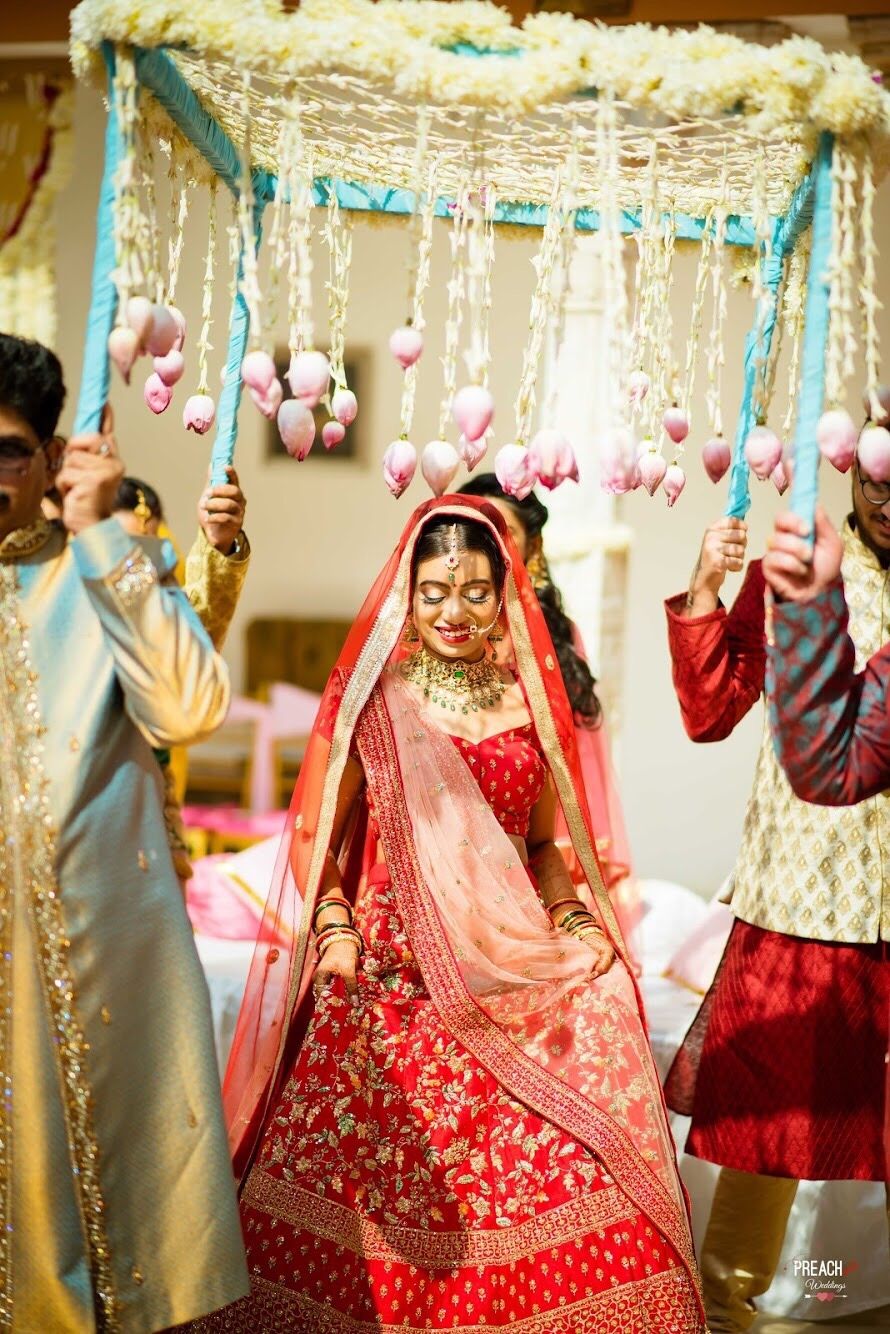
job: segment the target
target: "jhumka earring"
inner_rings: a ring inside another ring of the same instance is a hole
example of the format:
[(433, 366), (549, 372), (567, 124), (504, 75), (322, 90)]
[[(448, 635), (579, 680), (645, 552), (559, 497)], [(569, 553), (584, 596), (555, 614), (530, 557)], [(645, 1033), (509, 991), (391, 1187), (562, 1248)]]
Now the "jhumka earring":
[(137, 503), (133, 511), (134, 515), (139, 522), (142, 534), (146, 533), (148, 529), (148, 524), (152, 516), (151, 511), (146, 501), (144, 493), (141, 488), (136, 488), (137, 494)]
[(409, 644), (418, 643), (420, 638), (413, 619), (410, 615), (406, 621), (403, 631), (402, 638), (403, 643)]
[(491, 656), (491, 661), (495, 663), (498, 659), (498, 655), (496, 645), (502, 641), (505, 636), (498, 620), (495, 624), (488, 638), (488, 642), (492, 645)]

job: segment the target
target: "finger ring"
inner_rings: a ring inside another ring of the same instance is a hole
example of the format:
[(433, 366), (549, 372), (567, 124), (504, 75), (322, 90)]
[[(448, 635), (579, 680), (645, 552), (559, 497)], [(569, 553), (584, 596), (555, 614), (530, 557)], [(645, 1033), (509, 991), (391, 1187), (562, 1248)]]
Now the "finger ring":
[(106, 442), (102, 442), (99, 447), (99, 454), (103, 456), (107, 456), (110, 452), (110, 445)]

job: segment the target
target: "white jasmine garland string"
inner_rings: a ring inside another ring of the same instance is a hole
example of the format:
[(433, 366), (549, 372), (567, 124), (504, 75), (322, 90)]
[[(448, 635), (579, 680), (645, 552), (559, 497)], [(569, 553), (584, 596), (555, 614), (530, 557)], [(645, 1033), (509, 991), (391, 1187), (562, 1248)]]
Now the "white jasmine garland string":
[[(410, 324), (422, 333), (425, 326), (423, 311), (425, 295), (429, 282), (434, 220), (437, 197), (437, 163), (434, 158), (428, 164), (425, 190), (420, 208), (420, 233), (413, 270), (415, 275), (414, 289), (410, 299)], [(408, 440), (413, 422), (416, 394), (418, 363), (413, 363), (404, 373), (400, 412), (400, 437)]]
[(409, 325), (413, 323), (413, 307), (418, 281), (418, 267), (420, 263), (423, 227), (422, 202), (428, 159), (428, 141), (432, 119), (428, 106), (421, 104), (416, 111), (415, 142), (412, 169), (412, 183), (413, 205), (408, 227), (409, 261), (407, 273), (407, 306), (409, 313), (407, 321)]
[(445, 347), (442, 359), (443, 373), (443, 390), (440, 406), (438, 426), (438, 439), (444, 439), (456, 390), (457, 362), (466, 286), (466, 244), (470, 213), (469, 206), (470, 185), (467, 180), (460, 185), (455, 198), (453, 218), (449, 236), (451, 253), (451, 275), (448, 285), (448, 308), (445, 329)]
[(706, 401), (709, 425), (713, 436), (723, 437), (722, 405), (722, 375), (725, 364), (724, 332), (727, 309), (727, 289), (725, 269), (725, 241), (728, 213), (724, 202), (716, 208), (714, 215), (714, 232), (710, 255), (710, 279), (712, 310), (707, 352), (708, 382)]
[(551, 328), (553, 373), (550, 378), (548, 397), (543, 416), (544, 423), (549, 426), (555, 421), (558, 391), (558, 379), (557, 372), (564, 342), (567, 298), (570, 288), (570, 275), (575, 236), (575, 222), (577, 210), (578, 161), (577, 126), (572, 124), (570, 146), (566, 161), (563, 189), (559, 200), (560, 220), (560, 231), (554, 266), (554, 274), (549, 291), (550, 306), (549, 319)]
[(287, 258), (286, 231), (283, 223), (284, 203), (289, 183), (289, 173), (281, 167), (287, 156), (287, 139), (288, 129), (286, 120), (283, 116), (278, 138), (278, 148), (277, 159), (279, 166), (273, 199), (268, 211), (270, 218), (267, 245), (269, 256), (269, 270), (266, 282), (266, 294), (264, 323), (267, 330), (272, 331), (276, 329), (278, 316), (278, 305), (281, 275), (286, 269)]
[(536, 384), (541, 353), (548, 319), (553, 270), (558, 256), (564, 219), (559, 203), (562, 189), (562, 169), (555, 174), (547, 220), (544, 227), (540, 249), (531, 262), (536, 272), (536, 282), (530, 309), (529, 334), (524, 351), (522, 371), (515, 404), (515, 418), (516, 422), (515, 443), (525, 447), (528, 443), (536, 398)]
[[(687, 340), (682, 401), (681, 405), (691, 428), (692, 417), (691, 410), (702, 327), (705, 300), (710, 273), (714, 223), (714, 210), (706, 218), (701, 240), (689, 333)], [(675, 445), (675, 453), (679, 454), (685, 452), (684, 444)]]
[(782, 439), (789, 440), (796, 414), (801, 353), (805, 318), (805, 304), (810, 242), (810, 234), (808, 230), (801, 238), (790, 258), (783, 295), (782, 314), (785, 336), (790, 339), (790, 350), (788, 370), (787, 405), (782, 425)]
[(495, 233), (494, 220), (497, 203), (497, 195), (493, 185), (487, 185), (486, 190), (483, 224), (484, 234), (484, 251), (485, 261), (480, 314), (482, 372), (480, 382), (484, 388), (488, 388), (491, 359), (490, 331), (492, 304), (492, 276), (495, 254)]
[(642, 370), (649, 378), (650, 390), (640, 407), (644, 437), (654, 439), (656, 406), (655, 381), (657, 373), (654, 323), (657, 317), (657, 298), (660, 282), (658, 261), (661, 242), (660, 223), (661, 219), (658, 184), (658, 144), (653, 140), (647, 167), (645, 190), (641, 209), (640, 252), (638, 268), (640, 285), (636, 369)]
[(655, 267), (656, 288), (655, 335), (653, 342), (653, 382), (648, 396), (650, 436), (654, 439), (656, 429), (667, 406), (677, 398), (679, 387), (676, 383), (676, 370), (673, 359), (673, 324), (670, 298), (673, 281), (673, 264), (676, 236), (676, 219), (673, 202), (669, 200), (661, 220), (661, 247)]
[(174, 304), (184, 241), (184, 229), (189, 207), (188, 195), (190, 183), (182, 163), (178, 162), (171, 150), (171, 164), (168, 175), (171, 181), (171, 232), (168, 244), (168, 274), (166, 300)]
[(842, 158), (843, 214), (840, 265), (843, 348), (842, 365), (842, 391), (845, 395), (847, 382), (855, 372), (857, 346), (854, 315), (857, 272), (856, 235), (855, 219), (857, 206), (857, 192), (858, 176), (856, 155), (847, 148)]
[(345, 349), (345, 330), (349, 288), (349, 276), (352, 254), (352, 232), (351, 219), (348, 214), (343, 218), (333, 185), (328, 196), (325, 238), (329, 251), (329, 276), (327, 285), (329, 316), (329, 355), (332, 381), (335, 388), (347, 388), (344, 365)]
[(146, 269), (145, 277), (146, 289), (154, 302), (161, 303), (164, 297), (161, 257), (161, 245), (155, 182), (155, 161), (151, 136), (144, 120), (139, 126), (141, 173), (141, 185), (145, 200), (144, 216)]
[(874, 234), (874, 213), (875, 191), (874, 166), (871, 148), (867, 141), (862, 143), (861, 178), (862, 182), (860, 220), (862, 264), (863, 268), (861, 293), (867, 392), (869, 396), (871, 417), (878, 416), (880, 406), (876, 396), (879, 380), (879, 338), (877, 324), (877, 316), (883, 305), (877, 294), (877, 279), (876, 270), (877, 250)]
[[(607, 316), (607, 371), (608, 417), (610, 424), (616, 427), (624, 425), (627, 414), (627, 381), (629, 365), (633, 359), (632, 338), (627, 326), (627, 297), (625, 273), (623, 236), (621, 231), (618, 180), (620, 169), (617, 114), (613, 96), (605, 95), (598, 105), (596, 146), (599, 187), (598, 207), (601, 222), (600, 239), (605, 305)], [(638, 243), (637, 273), (639, 277), (641, 251)], [(633, 329), (637, 323), (638, 308), (634, 313)], [(639, 309), (639, 293), (637, 289), (635, 301)]]
[(485, 209), (486, 192), (484, 168), (475, 145), (471, 157), (474, 175), (479, 188), (467, 191), (466, 202), (467, 213), (466, 226), (466, 261), (465, 270), (468, 337), (464, 357), (470, 384), (481, 384), (485, 373), (483, 346), (482, 308), (486, 269)]
[(262, 339), (261, 297), (258, 279), (256, 244), (253, 215), (254, 211), (254, 200), (251, 153), (251, 115), (250, 98), (251, 76), (246, 72), (243, 82), (243, 130), (240, 189), (238, 199), (238, 216), (241, 268), (240, 290), (248, 309), (251, 347), (259, 347)]
[(240, 226), (238, 214), (238, 201), (237, 196), (231, 194), (230, 199), (231, 217), (226, 229), (228, 259), (230, 268), (229, 299), (230, 307), (238, 291), (238, 275), (240, 256)]
[(214, 177), (210, 185), (210, 193), (208, 211), (208, 234), (202, 294), (202, 324), (197, 345), (198, 359), (198, 394), (205, 395), (209, 394), (208, 381), (208, 354), (212, 349), (210, 338), (212, 323), (213, 293), (214, 289), (217, 218), (217, 201), (218, 179)]
[(843, 245), (843, 214), (844, 208), (843, 185), (840, 144), (835, 143), (831, 163), (832, 197), (831, 242), (828, 262), (826, 268), (826, 280), (828, 287), (828, 332), (825, 357), (825, 392), (829, 408), (839, 407), (845, 399), (842, 371), (844, 337), (843, 332), (843, 297), (841, 271), (841, 256)]
[(116, 48), (115, 74), (111, 85), (121, 135), (121, 153), (115, 177), (113, 215), (116, 266), (113, 276), (118, 294), (118, 322), (122, 320), (129, 297), (143, 288), (144, 273), (139, 254), (140, 213), (137, 190), (136, 165), (137, 80), (131, 48), (120, 46)]
[(303, 137), (299, 109), (291, 102), (291, 176), (293, 195), (290, 223), (291, 264), (289, 271), (291, 282), (291, 314), (289, 340), (291, 356), (314, 349), (314, 325), (312, 295), (312, 280), (313, 264), (311, 248), (311, 223), (313, 164)]

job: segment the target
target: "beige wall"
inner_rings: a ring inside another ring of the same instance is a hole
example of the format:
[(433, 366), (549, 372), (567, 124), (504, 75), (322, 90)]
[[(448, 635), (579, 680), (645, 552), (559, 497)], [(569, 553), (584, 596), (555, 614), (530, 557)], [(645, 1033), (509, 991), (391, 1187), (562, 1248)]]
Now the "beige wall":
[[(419, 478), (401, 502), (394, 502), (379, 478), (379, 456), (397, 430), (400, 375), (385, 350), (386, 336), (404, 316), (406, 238), (399, 227), (357, 225), (347, 344), (374, 349), (373, 391), (361, 399), (371, 458), (362, 465), (262, 461), (262, 421), (248, 402), (242, 408), (237, 462), (249, 501), (248, 527), (254, 546), (253, 566), (227, 651), (236, 684), (241, 678), (243, 628), (251, 617), (264, 614), (351, 615), (410, 511), (427, 493)], [(708, 895), (733, 865), (761, 724), (759, 705), (730, 741), (714, 747), (694, 747), (682, 733), (670, 679), (662, 599), (684, 587), (705, 525), (721, 512), (725, 490), (712, 487), (694, 458), (690, 458), (688, 487), (674, 511), (638, 492), (620, 503), (618, 517), (634, 529), (627, 625), (627, 670), (620, 766), (632, 841), (641, 874), (680, 881)], [(98, 97), (82, 90), (78, 102), (75, 182), (60, 202), (60, 347), (72, 396), (64, 423), (70, 425), (81, 362), (100, 164), (103, 117)], [(195, 372), (191, 366), (167, 415), (156, 420), (141, 403), (141, 379), (128, 391), (117, 381), (112, 392), (121, 443), (129, 468), (159, 486), (174, 530), (185, 543), (194, 529), (194, 508), (205, 474), (210, 444), (182, 431), (180, 412)], [(526, 327), (532, 278), (530, 243), (511, 240), (500, 245), (495, 268), (493, 389), (499, 406), (499, 438), (507, 438)], [(438, 238), (428, 314), (431, 332), (421, 375), (416, 441), (422, 443), (436, 433), (438, 381), (436, 330), (442, 325), (446, 246)], [(204, 223), (197, 207), (187, 237), (181, 302), (195, 329), (199, 309)], [(750, 309), (745, 299), (732, 295), (724, 402), (728, 419), (738, 402), (742, 343)], [(778, 499), (769, 485), (755, 485), (750, 550), (760, 554)], [(835, 519), (843, 517), (849, 483), (825, 469), (823, 497)], [(695, 264), (685, 257), (677, 262), (675, 310), (688, 310)], [(224, 354), (227, 276), (218, 286), (214, 382)], [(890, 235), (890, 187), (879, 194), (878, 237)], [(696, 444), (704, 440), (701, 396), (697, 397)], [(890, 321), (881, 319), (885, 346), (890, 346)], [(324, 273), (319, 264), (317, 290), (321, 296)], [(881, 267), (890, 274), (890, 252)]]

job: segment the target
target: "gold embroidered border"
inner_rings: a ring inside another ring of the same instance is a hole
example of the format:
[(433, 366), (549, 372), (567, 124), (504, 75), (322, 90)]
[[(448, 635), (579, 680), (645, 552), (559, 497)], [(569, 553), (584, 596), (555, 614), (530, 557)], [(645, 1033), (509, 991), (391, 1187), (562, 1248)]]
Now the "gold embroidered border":
[[(621, 1285), (508, 1323), (511, 1334), (707, 1334), (688, 1277), (682, 1270), (672, 1270)], [(401, 1322), (396, 1324), (354, 1319), (289, 1288), (252, 1275), (251, 1297), (195, 1325), (196, 1330), (217, 1334), (341, 1334), (429, 1334), (430, 1329), (445, 1328), (457, 1334), (491, 1334), (492, 1328), (508, 1328), (486, 1319), (482, 1322), (435, 1325)]]
[(624, 1193), (616, 1186), (590, 1192), (513, 1227), (449, 1231), (376, 1224), (348, 1208), (276, 1178), (255, 1165), (244, 1190), (243, 1199), (246, 1204), (373, 1261), (407, 1264), (426, 1269), (504, 1265), (575, 1240), (619, 1223), (636, 1213)]
[[(25, 892), (38, 946), (38, 959), (59, 1070), (70, 1159), (88, 1253), (94, 1298), (102, 1328), (109, 1332), (120, 1328), (104, 1216), (104, 1204), (98, 1173), (98, 1149), (91, 1112), (92, 1092), (87, 1079), (88, 1045), (76, 1014), (75, 989), (67, 958), (70, 943), (66, 937), (56, 876), (56, 847), (48, 792), (49, 784), (44, 768), (42, 733), (36, 675), (31, 664), (27, 629), (19, 613), (15, 566), (0, 566), (0, 725), (2, 729), (4, 773), (2, 827), (13, 850), (2, 885)], [(3, 1124), (5, 1165), (4, 1186), (8, 1193), (11, 1164), (10, 1122), (7, 1116)], [(9, 1042), (0, 1051), (4, 1076), (11, 1075)], [(12, 1282), (6, 1251), (5, 1293), (10, 1294)], [(12, 901), (3, 903), (4, 911), (11, 913)]]
[[(356, 735), (368, 785), (373, 792), (380, 834), (400, 913), (431, 998), (448, 1029), (506, 1089), (545, 1118), (558, 1125), (597, 1153), (629, 1197), (673, 1244), (695, 1284), (697, 1271), (688, 1218), (612, 1118), (583, 1095), (547, 1072), (510, 1040), (469, 994), (451, 950), (442, 946), (442, 928), (417, 861), (410, 820), (404, 805), (395, 744), (382, 692), (375, 690), (361, 716)], [(657, 1083), (652, 1094), (661, 1101)]]

